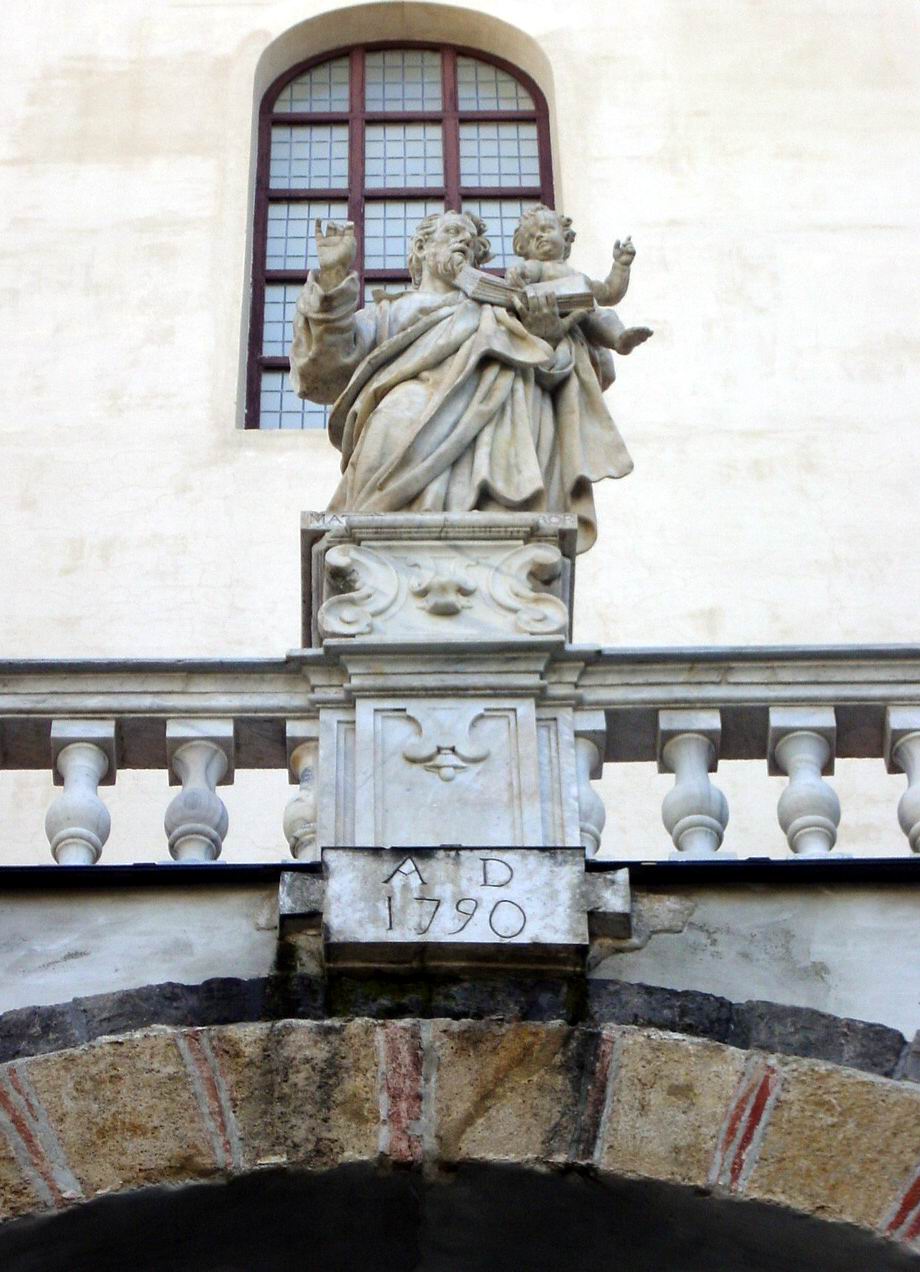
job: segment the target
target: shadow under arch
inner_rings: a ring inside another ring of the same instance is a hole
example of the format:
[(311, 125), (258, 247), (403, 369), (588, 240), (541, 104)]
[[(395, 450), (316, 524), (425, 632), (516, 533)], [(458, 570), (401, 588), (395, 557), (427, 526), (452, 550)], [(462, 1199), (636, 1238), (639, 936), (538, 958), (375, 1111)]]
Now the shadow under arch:
[(134, 1193), (101, 1198), (55, 1217), (19, 1221), (0, 1232), (0, 1263), (7, 1272), (144, 1272), (167, 1268), (175, 1272), (291, 1272), (322, 1267), (323, 1272), (498, 1272), (584, 1272), (649, 1272), (667, 1267), (672, 1272), (788, 1272), (812, 1265), (824, 1272), (893, 1272), (918, 1266), (916, 1258), (868, 1234), (755, 1202), (730, 1202), (657, 1181), (604, 1178), (573, 1169), (555, 1172), (509, 1166), (469, 1165), (427, 1177), (417, 1170), (385, 1170), (361, 1163), (316, 1173), (271, 1168), (224, 1182), (148, 1188)]

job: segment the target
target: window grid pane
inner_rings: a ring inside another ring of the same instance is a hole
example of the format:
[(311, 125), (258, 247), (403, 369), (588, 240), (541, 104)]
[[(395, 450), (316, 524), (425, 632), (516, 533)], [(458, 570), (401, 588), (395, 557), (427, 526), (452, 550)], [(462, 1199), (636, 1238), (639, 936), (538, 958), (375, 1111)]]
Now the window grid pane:
[(365, 188), (372, 189), (411, 187), (443, 187), (444, 179), (442, 132), (440, 124), (405, 124), (367, 125), (365, 137)]
[(420, 200), (378, 200), (368, 201), (365, 208), (364, 265), (365, 269), (404, 269), (407, 263), (409, 238), (419, 221), (432, 212), (444, 210), (444, 201), (439, 199)]
[(293, 332), (293, 322), (297, 300), (302, 287), (299, 283), (289, 284), (271, 283), (266, 285), (264, 302), (262, 354), (266, 357), (287, 357)]
[(294, 270), (305, 273), (318, 265), (314, 233), (314, 222), (317, 217), (341, 222), (347, 219), (348, 206), (346, 202), (330, 202), (307, 200), (294, 202), (271, 202), (268, 206), (266, 256), (266, 269), (271, 270)]
[[(343, 222), (349, 216), (349, 125), (341, 121), (306, 125), (280, 121), (270, 126), (269, 184), (275, 191), (339, 189), (342, 197), (297, 199), (261, 196), (267, 223), (266, 268), (302, 276), (317, 264), (313, 227), (316, 218)], [(363, 190), (367, 190), (363, 227), (364, 261), (356, 260), (356, 268), (404, 275), (410, 237), (420, 219), (445, 207), (445, 198), (400, 199), (392, 196), (401, 187), (443, 188), (447, 180), (442, 122), (384, 120), (364, 123)], [(522, 186), (541, 187), (537, 123), (496, 119), (459, 124), (460, 187), (493, 187), (496, 198), (464, 198), (461, 205), (486, 221), (494, 255), (488, 267), (500, 269), (517, 262), (510, 243), (521, 213), (540, 200), (514, 195)], [(441, 50), (386, 49), (365, 53), (365, 110), (415, 113), (444, 110)], [(477, 58), (449, 52), (455, 66), (459, 111), (539, 111), (532, 97), (513, 75)], [(269, 429), (326, 428), (330, 408), (299, 400), (289, 386), (287, 371), (261, 366), (252, 386), (247, 419)], [(276, 113), (350, 111), (350, 57), (337, 57), (298, 74), (266, 107)], [(252, 337), (252, 357), (287, 358), (300, 283), (257, 279), (254, 305), (263, 318)], [(411, 286), (407, 277), (367, 281), (364, 286), (365, 303), (371, 303), (374, 290), (396, 295)], [(458, 207), (455, 173), (446, 192), (451, 207)]]
[(274, 189), (317, 187), (346, 189), (348, 182), (348, 124), (329, 125), (273, 125), (271, 132), (271, 146), (269, 184)]
[(459, 128), (460, 138), (460, 172), (461, 184), (466, 186), (495, 187), (501, 186), (514, 187), (539, 185), (539, 161), (536, 123), (461, 123)]
[(346, 111), (349, 107), (349, 64), (347, 58), (338, 58), (304, 72), (281, 90), (272, 109), (277, 113), (304, 112)]
[(260, 396), (260, 427), (266, 429), (299, 429), (326, 428), (329, 408), (299, 398), (290, 387), (288, 378), (289, 372), (282, 370), (264, 370), (261, 377)]
[(439, 52), (430, 50), (391, 49), (367, 53), (365, 64), (365, 102), (367, 110), (405, 111), (422, 110), (440, 110), (442, 105), (441, 60)]
[(522, 213), (527, 209), (537, 205), (537, 200), (505, 199), (481, 199), (465, 198), (462, 203), (463, 210), (470, 211), (480, 216), (487, 223), (487, 234), (492, 247), (493, 259), (488, 262), (488, 268), (502, 268), (519, 262), (520, 258), (515, 255), (512, 248), (512, 238)]
[(457, 69), (458, 104), (461, 111), (469, 110), (474, 111), (534, 110), (534, 102), (527, 90), (508, 73), (490, 64), (469, 57), (457, 56)]

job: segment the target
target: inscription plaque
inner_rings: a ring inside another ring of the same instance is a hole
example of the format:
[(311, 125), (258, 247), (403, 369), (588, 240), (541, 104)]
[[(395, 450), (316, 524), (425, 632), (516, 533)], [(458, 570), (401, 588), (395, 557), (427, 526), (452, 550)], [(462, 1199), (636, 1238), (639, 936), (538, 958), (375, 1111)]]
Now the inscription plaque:
[(464, 848), (324, 849), (323, 858), (326, 886), (324, 930), (327, 961), (363, 965), (376, 962), (455, 965), (471, 961), (553, 964), (570, 961), (588, 941), (584, 891), (584, 855), (581, 849)]

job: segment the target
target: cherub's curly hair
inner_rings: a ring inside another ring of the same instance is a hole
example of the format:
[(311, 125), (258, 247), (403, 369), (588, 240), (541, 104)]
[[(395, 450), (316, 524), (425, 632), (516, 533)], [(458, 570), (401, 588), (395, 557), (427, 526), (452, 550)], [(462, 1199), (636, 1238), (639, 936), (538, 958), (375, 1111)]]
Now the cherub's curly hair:
[(568, 259), (575, 236), (575, 232), (572, 228), (572, 219), (543, 204), (539, 204), (522, 212), (519, 223), (513, 235), (512, 248), (515, 255), (526, 258), (531, 230), (531, 223), (540, 214), (548, 212), (557, 217), (564, 233), (565, 246), (562, 259)]
[[(418, 288), (422, 276), (425, 250), (428, 242), (433, 235), (439, 221), (448, 213), (436, 212), (428, 215), (419, 223), (411, 239), (407, 263), (413, 286)], [(473, 264), (478, 267), (492, 258), (491, 245), (486, 235), (486, 225), (484, 221), (470, 212), (460, 214), (471, 224), (475, 232), (472, 245), (473, 251)]]

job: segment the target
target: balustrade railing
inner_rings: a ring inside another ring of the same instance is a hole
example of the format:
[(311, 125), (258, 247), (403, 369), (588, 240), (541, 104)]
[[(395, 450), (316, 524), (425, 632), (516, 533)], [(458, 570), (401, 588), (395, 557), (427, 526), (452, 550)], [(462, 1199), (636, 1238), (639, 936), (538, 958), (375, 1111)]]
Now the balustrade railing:
[[(673, 851), (662, 836), (663, 855), (705, 859), (720, 852), (729, 817), (728, 803), (711, 777), (726, 760), (765, 761), (763, 773), (788, 777), (777, 806), (778, 824), (792, 854), (804, 858), (826, 857), (834, 850), (842, 806), (830, 782), (836, 757), (861, 758), (907, 778), (895, 815), (911, 852), (920, 853), (920, 647), (802, 649), (610, 650), (570, 646), (548, 655), (538, 691), (546, 704), (570, 703), (591, 726), (576, 732), (579, 821), (586, 853), (597, 852), (605, 812), (591, 783), (604, 764), (652, 761), (675, 778), (660, 811)], [(334, 653), (305, 649), (280, 660), (13, 662), (0, 663), (0, 767), (9, 770), (49, 769), (61, 790), (48, 808), (44, 825), (55, 862), (93, 865), (103, 855), (111, 820), (100, 789), (125, 780), (125, 769), (162, 769), (179, 789), (165, 811), (166, 846), (175, 861), (214, 861), (221, 853), (229, 822), (218, 788), (232, 783), (237, 769), (286, 769), (296, 792), (277, 817), (295, 859), (318, 859), (317, 794), (321, 781), (320, 715), (323, 709), (352, 706), (362, 687)]]

